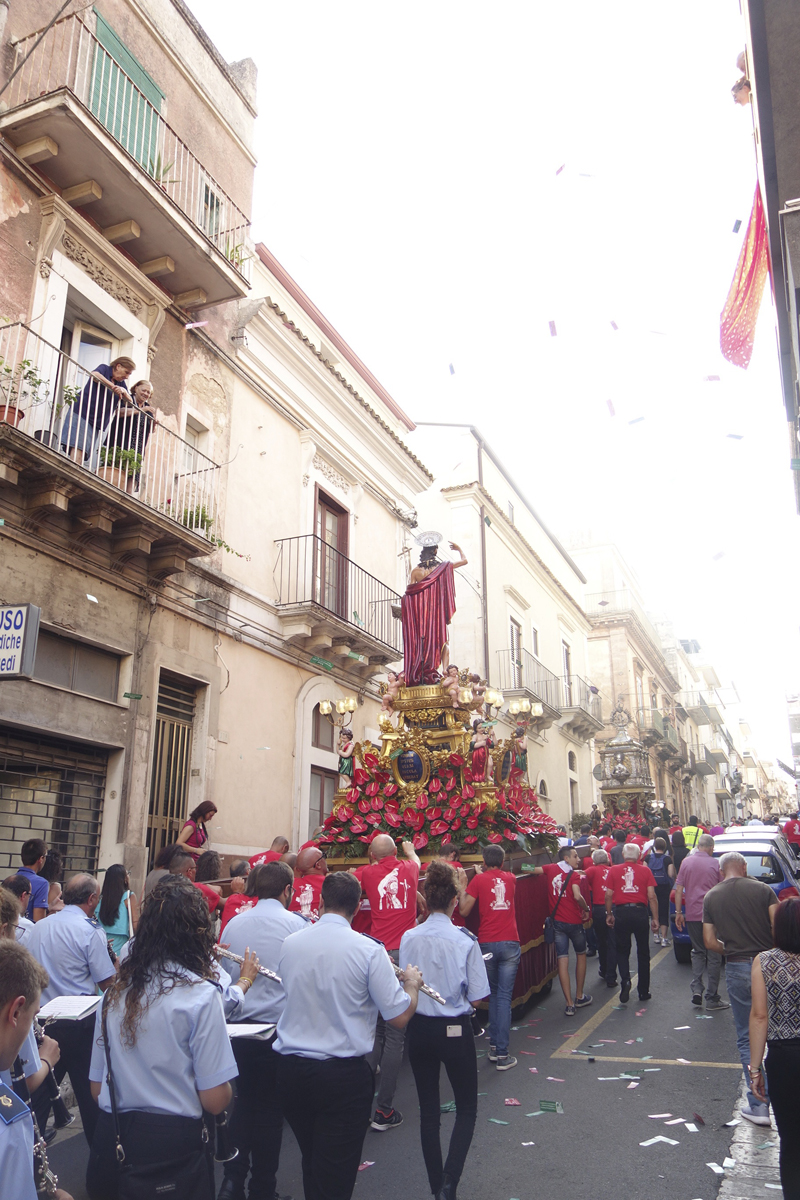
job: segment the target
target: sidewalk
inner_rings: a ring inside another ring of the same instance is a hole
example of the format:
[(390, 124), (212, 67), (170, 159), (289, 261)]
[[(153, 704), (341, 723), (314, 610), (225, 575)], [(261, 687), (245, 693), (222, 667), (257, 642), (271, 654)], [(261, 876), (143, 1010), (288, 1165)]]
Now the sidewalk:
[(740, 1121), (734, 1130), (728, 1157), (735, 1160), (735, 1166), (726, 1169), (718, 1194), (718, 1200), (753, 1200), (757, 1197), (778, 1197), (782, 1195), (778, 1168), (779, 1150), (779, 1137), (776, 1128), (758, 1127), (741, 1117), (740, 1108), (746, 1101), (745, 1085), (742, 1079), (739, 1097), (731, 1117)]

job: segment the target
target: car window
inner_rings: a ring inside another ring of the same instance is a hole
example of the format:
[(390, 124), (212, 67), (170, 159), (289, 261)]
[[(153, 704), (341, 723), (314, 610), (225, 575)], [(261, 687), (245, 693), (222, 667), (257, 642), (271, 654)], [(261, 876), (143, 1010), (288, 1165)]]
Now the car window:
[(783, 872), (775, 858), (770, 854), (759, 855), (755, 854), (746, 854), (748, 875), (770, 885), (783, 882), (784, 878)]

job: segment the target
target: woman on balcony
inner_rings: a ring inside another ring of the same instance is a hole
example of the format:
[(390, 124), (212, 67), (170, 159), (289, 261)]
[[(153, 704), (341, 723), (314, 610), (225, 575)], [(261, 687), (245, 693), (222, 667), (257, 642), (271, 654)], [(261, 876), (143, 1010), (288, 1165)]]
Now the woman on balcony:
[(117, 446), (121, 451), (131, 451), (134, 458), (133, 465), (129, 467), (127, 477), (127, 491), (132, 494), (139, 490), (142, 459), (155, 422), (156, 410), (150, 403), (153, 391), (153, 384), (148, 380), (140, 380), (130, 388), (130, 405), (121, 406), (110, 426), (105, 442), (105, 448), (110, 449)]
[(71, 409), (64, 422), (61, 435), (62, 450), (66, 452), (76, 451), (70, 455), (82, 463), (88, 460), (90, 470), (96, 470), (104, 433), (121, 402), (129, 403), (130, 395), (125, 382), (135, 368), (133, 360), (125, 356), (115, 359), (111, 364), (102, 364), (91, 372), (80, 399)]

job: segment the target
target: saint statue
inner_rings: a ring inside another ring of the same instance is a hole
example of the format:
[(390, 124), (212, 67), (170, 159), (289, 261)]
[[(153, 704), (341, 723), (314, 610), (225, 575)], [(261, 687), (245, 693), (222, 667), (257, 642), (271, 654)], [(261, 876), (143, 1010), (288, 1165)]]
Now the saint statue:
[(455, 610), (455, 593), (454, 570), (467, 564), (460, 547), (452, 542), (450, 547), (462, 556), (459, 562), (440, 562), (437, 558), (438, 543), (423, 546), (418, 566), (412, 570), (401, 606), (404, 652), (404, 673), (406, 686), (439, 683), (439, 668), (447, 669), (449, 662), (447, 642), (449, 625)]

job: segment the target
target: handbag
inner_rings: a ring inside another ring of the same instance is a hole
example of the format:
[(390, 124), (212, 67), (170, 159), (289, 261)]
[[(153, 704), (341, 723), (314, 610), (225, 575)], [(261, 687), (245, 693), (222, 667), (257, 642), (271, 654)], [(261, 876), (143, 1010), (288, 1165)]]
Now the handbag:
[(543, 931), (544, 943), (551, 946), (555, 941), (555, 916), (566, 889), (567, 884), (573, 871), (565, 872), (562, 888), (552, 913), (545, 918)]
[[(110, 1045), (106, 1026), (107, 992), (103, 999), (101, 1021), (107, 1072), (107, 1078), (115, 1135), (115, 1154), (118, 1172), (118, 1200), (152, 1200), (163, 1197), (167, 1200), (213, 1200), (210, 1172), (205, 1147), (208, 1141), (208, 1131), (200, 1119), (132, 1111), (124, 1114), (127, 1126), (126, 1139), (128, 1151), (123, 1147), (110, 1058)], [(146, 1153), (152, 1129), (163, 1131), (165, 1125), (173, 1124), (183, 1133), (187, 1127), (187, 1121), (198, 1126), (198, 1144), (197, 1149), (168, 1161), (138, 1163), (129, 1161), (128, 1154), (134, 1159), (142, 1152)]]

